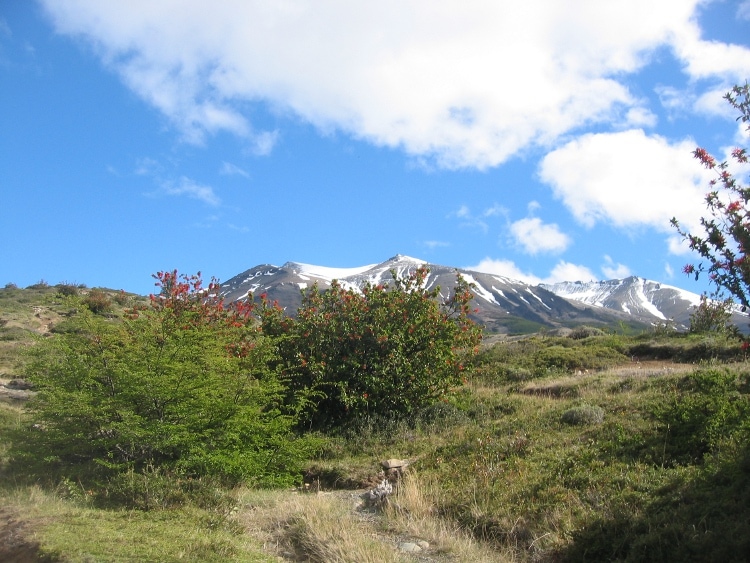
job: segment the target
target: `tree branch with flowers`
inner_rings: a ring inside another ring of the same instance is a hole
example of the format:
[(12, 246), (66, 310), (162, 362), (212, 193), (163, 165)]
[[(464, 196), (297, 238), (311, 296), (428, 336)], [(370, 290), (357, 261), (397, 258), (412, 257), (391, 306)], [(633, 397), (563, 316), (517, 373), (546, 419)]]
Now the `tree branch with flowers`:
[[(739, 147), (733, 149), (730, 160), (719, 161), (706, 150), (698, 146), (692, 154), (704, 167), (715, 172), (716, 176), (709, 183), (710, 189), (705, 198), (709, 215), (700, 219), (703, 233), (692, 233), (682, 227), (676, 217), (671, 220), (672, 226), (688, 241), (690, 249), (698, 253), (704, 261), (687, 264), (683, 269), (683, 273), (695, 276), (696, 280), (705, 273), (720, 293), (726, 292), (739, 302), (743, 309), (750, 308), (750, 259), (747, 254), (750, 249), (750, 186), (741, 171), (748, 162), (748, 149)], [(747, 125), (746, 130), (750, 132), (750, 85), (746, 83), (742, 86), (736, 85), (723, 97), (739, 113), (737, 120)], [(730, 164), (736, 164), (735, 171), (730, 170)]]

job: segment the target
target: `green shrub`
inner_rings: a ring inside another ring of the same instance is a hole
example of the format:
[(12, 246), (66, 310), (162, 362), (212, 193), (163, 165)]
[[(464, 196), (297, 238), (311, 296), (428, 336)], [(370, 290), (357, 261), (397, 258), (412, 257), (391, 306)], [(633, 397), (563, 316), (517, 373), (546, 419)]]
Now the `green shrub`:
[(83, 298), (82, 303), (88, 307), (94, 314), (102, 314), (112, 310), (112, 301), (107, 293), (98, 289), (93, 289), (88, 292), (88, 294)]
[(263, 332), (280, 338), (281, 368), (288, 379), (294, 400), (299, 401), (309, 423), (316, 427), (336, 426), (360, 417), (377, 416), (394, 418), (409, 417), (446, 396), (463, 382), (470, 367), (467, 356), (479, 343), (482, 331), (468, 318), (469, 286), (460, 276), (452, 298), (443, 304), (439, 303), (439, 287), (429, 291), (423, 289), (429, 270), (422, 267), (408, 277), (400, 278), (393, 272), (393, 286), (365, 285), (361, 291), (347, 290), (336, 282), (324, 293), (315, 287), (304, 294), (302, 304), (295, 319), (286, 317), (280, 309), (266, 304), (263, 313)]
[(716, 294), (710, 299), (705, 293), (700, 296), (700, 303), (696, 306), (690, 316), (690, 332), (699, 334), (704, 333), (714, 333), (737, 334), (737, 328), (731, 324), (731, 320), (734, 303), (731, 298), (721, 299)]
[(710, 334), (686, 334), (675, 335), (669, 338), (653, 338), (645, 337), (636, 341), (629, 346), (627, 352), (629, 356), (645, 359), (664, 360), (686, 363), (696, 363), (709, 360), (717, 360), (724, 361), (739, 360), (743, 358), (743, 351), (739, 340), (730, 334)]
[(718, 461), (716, 465), (706, 466), (697, 471), (684, 470), (667, 481), (664, 485), (653, 490), (644, 498), (640, 509), (623, 499), (608, 510), (595, 513), (593, 518), (572, 533), (568, 544), (560, 551), (555, 559), (563, 561), (660, 561), (676, 563), (686, 561), (746, 561), (750, 548), (750, 520), (747, 515), (750, 504), (750, 456), (746, 443)]
[(747, 439), (750, 426), (747, 422), (750, 411), (750, 397), (740, 391), (740, 383), (735, 373), (725, 369), (700, 369), (680, 380), (679, 384), (666, 402), (657, 404), (654, 409), (655, 416), (663, 424), (665, 456), (677, 463), (691, 463), (700, 462), (706, 454), (717, 450), (724, 441), (740, 435)]
[(49, 286), (48, 282), (47, 282), (43, 279), (40, 280), (40, 281), (27, 287), (27, 289), (33, 289), (37, 290), (42, 289), (47, 289)]
[(19, 341), (24, 340), (28, 338), (30, 333), (29, 331), (20, 327), (13, 326), (9, 327), (3, 326), (0, 329), (0, 341)]
[(130, 297), (122, 290), (118, 291), (112, 298), (114, 302), (121, 306), (126, 306), (130, 301)]
[(578, 340), (595, 336), (602, 336), (606, 334), (605, 332), (598, 328), (585, 326), (581, 326), (572, 330), (568, 337), (575, 340)]
[[(40, 392), (28, 405), (34, 434), (23, 433), (16, 442), (15, 460), (42, 473), (55, 471), (75, 481), (93, 479), (110, 484), (110, 489), (125, 491), (128, 482), (145, 490), (170, 477), (190, 484), (205, 476), (229, 484), (241, 481), (256, 485), (287, 486), (299, 479), (301, 462), (313, 443), (295, 439), (291, 431), (297, 419), (280, 411), (283, 388), (276, 374), (267, 367), (275, 354), (273, 342), (259, 334), (249, 307), (226, 309), (218, 298), (206, 297), (199, 277), (179, 278), (176, 272), (159, 273), (162, 295), (152, 297), (151, 306), (129, 310), (123, 322), (115, 322), (93, 314), (87, 307), (76, 307), (77, 312), (67, 321), (69, 329), (33, 346), (25, 374)], [(140, 498), (136, 488), (122, 495)], [(133, 501), (147, 506), (152, 500)]]
[(605, 368), (625, 361), (627, 359), (622, 354), (611, 348), (593, 345), (589, 346), (569, 347), (554, 345), (547, 348), (541, 349), (532, 356), (532, 370), (538, 375), (542, 375), (559, 372), (568, 373), (580, 370)]
[(61, 283), (56, 286), (57, 292), (61, 295), (65, 297), (73, 296), (77, 296), (79, 293), (78, 287), (76, 285), (65, 283)]
[(604, 419), (604, 410), (598, 406), (584, 405), (580, 405), (567, 410), (561, 415), (561, 421), (566, 424), (573, 425), (597, 425), (602, 423)]

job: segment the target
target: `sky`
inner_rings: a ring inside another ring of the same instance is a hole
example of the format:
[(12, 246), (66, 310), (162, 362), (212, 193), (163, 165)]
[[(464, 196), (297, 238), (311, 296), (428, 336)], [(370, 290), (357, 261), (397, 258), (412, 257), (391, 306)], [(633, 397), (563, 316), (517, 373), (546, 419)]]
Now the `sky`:
[(748, 146), (748, 136), (722, 95), (750, 79), (750, 0), (566, 0), (460, 0), (273, 0), (159, 0), (0, 0), (0, 284), (76, 283), (146, 294), (154, 291), (153, 273), (172, 269), (224, 281), (256, 265), (296, 262), (344, 268), (380, 263), (399, 253), (437, 264), (479, 270), (533, 283), (602, 280), (635, 275), (701, 293), (706, 286), (682, 274), (683, 265), (695, 260), (668, 221), (675, 216), (691, 231), (697, 231), (711, 175), (690, 154), (700, 145), (721, 159), (736, 146)]

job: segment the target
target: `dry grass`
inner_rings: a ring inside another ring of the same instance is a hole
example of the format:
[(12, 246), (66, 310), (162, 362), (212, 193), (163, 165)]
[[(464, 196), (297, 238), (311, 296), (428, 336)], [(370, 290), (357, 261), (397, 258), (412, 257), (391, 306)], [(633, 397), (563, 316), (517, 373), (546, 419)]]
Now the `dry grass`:
[(447, 521), (439, 516), (437, 509), (438, 501), (444, 493), (438, 483), (421, 478), (416, 472), (411, 471), (400, 481), (393, 499), (386, 509), (384, 524), (389, 531), (414, 539), (419, 539), (427, 541), (435, 553), (444, 555), (446, 561), (452, 561), (469, 563), (474, 562), (498, 562), (513, 561), (515, 556), (509, 551), (501, 553), (478, 541), (454, 523)]
[[(263, 545), (267, 551), (287, 560), (326, 563), (380, 563), (418, 561), (469, 563), (514, 561), (512, 553), (500, 553), (475, 539), (460, 527), (441, 518), (436, 509), (441, 492), (437, 484), (424, 481), (412, 471), (400, 483), (388, 506), (381, 512), (364, 507), (358, 491), (340, 491), (313, 493), (299, 493), (260, 491), (244, 491), (240, 496), (240, 507), (234, 518), (248, 535)], [(398, 543), (425, 541), (430, 545), (425, 551), (415, 554), (400, 552)]]
[(377, 518), (374, 514), (358, 510), (359, 499), (357, 493), (350, 491), (340, 491), (328, 493), (300, 493), (257, 491), (245, 491), (240, 497), (240, 509), (234, 517), (249, 536), (256, 538), (270, 551), (287, 560), (326, 563), (370, 562), (383, 563), (407, 561), (398, 551), (389, 538), (377, 532), (374, 524)]

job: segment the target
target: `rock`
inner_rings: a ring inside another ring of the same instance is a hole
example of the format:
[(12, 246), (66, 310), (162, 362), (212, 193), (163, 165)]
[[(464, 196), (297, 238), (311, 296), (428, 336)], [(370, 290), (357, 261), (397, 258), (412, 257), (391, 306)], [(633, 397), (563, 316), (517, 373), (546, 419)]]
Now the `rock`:
[(29, 390), (33, 389), (32, 383), (27, 381), (23, 379), (12, 379), (5, 385), (8, 389), (19, 390)]
[(386, 478), (393, 483), (397, 483), (403, 475), (409, 464), (408, 460), (392, 458), (387, 460), (382, 461), (381, 464), (384, 470)]
[(381, 462), (381, 466), (382, 466), (384, 470), (397, 469), (402, 469), (408, 466), (409, 462), (406, 460), (392, 458), (392, 459), (385, 460)]
[(378, 486), (366, 492), (363, 497), (371, 506), (382, 506), (386, 504), (389, 496), (393, 491), (393, 486), (388, 480), (384, 479), (378, 485)]
[(403, 552), (420, 552), (424, 549), (416, 543), (410, 542), (403, 542), (398, 545), (398, 549)]

